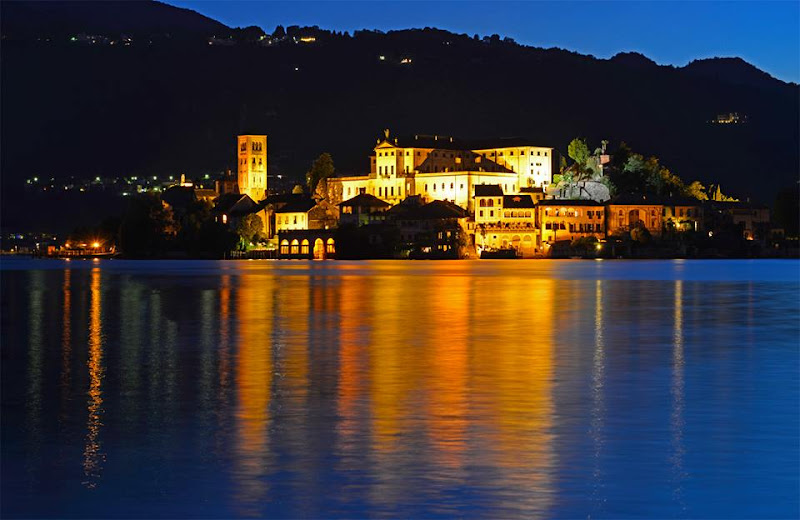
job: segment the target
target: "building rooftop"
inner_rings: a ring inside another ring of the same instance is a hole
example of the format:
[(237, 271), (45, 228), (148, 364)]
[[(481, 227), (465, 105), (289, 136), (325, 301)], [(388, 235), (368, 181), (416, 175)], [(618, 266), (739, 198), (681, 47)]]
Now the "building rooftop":
[(454, 219), (463, 218), (467, 216), (467, 211), (455, 204), (448, 201), (439, 200), (435, 200), (431, 202), (411, 209), (402, 216), (403, 219), (412, 220), (425, 220)]
[(292, 200), (275, 211), (275, 213), (305, 213), (311, 210), (317, 204), (313, 199), (303, 196), (303, 197)]
[(603, 207), (605, 203), (587, 199), (546, 199), (538, 202), (538, 206), (588, 206)]
[(534, 203), (532, 197), (528, 194), (521, 194), (517, 195), (503, 195), (503, 208), (534, 208)]
[(362, 193), (350, 199), (339, 203), (339, 206), (346, 207), (388, 207), (390, 204), (370, 194)]
[(474, 186), (475, 194), (476, 197), (482, 197), (486, 196), (491, 197), (499, 197), (504, 195), (502, 189), (499, 185), (493, 184), (480, 184)]
[(216, 199), (216, 203), (214, 207), (214, 212), (236, 215), (239, 214), (243, 215), (256, 211), (258, 207), (256, 203), (246, 194), (229, 193), (221, 195)]
[(483, 139), (465, 139), (441, 135), (433, 135), (417, 134), (409, 136), (392, 136), (380, 139), (378, 145), (385, 143), (402, 148), (419, 148), (453, 150), (482, 150), (515, 147), (531, 147), (550, 148), (534, 142), (530, 138), (514, 137)]

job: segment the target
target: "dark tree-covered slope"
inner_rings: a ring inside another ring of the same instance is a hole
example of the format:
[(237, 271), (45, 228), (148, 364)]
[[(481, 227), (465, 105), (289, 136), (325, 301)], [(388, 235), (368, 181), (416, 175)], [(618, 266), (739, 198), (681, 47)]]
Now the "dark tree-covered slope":
[[(367, 155), (384, 127), (396, 134), (428, 133), (475, 137), (526, 137), (564, 152), (571, 137), (584, 136), (592, 144), (608, 138), (612, 149), (622, 140), (641, 153), (660, 156), (662, 163), (685, 179), (722, 184), (726, 193), (771, 203), (778, 189), (796, 182), (799, 170), (798, 87), (770, 77), (743, 61), (703, 60), (682, 68), (657, 66), (641, 56), (627, 55), (606, 61), (558, 49), (530, 48), (495, 39), (490, 42), (432, 29), (383, 33), (361, 32), (354, 37), (318, 32), (314, 44), (282, 43), (267, 47), (242, 42), (234, 46), (213, 46), (189, 38), (121, 46), (45, 43), (9, 38), (2, 45), (1, 129), (3, 187), (31, 176), (209, 173), (235, 167), (235, 135), (241, 132), (268, 133), (270, 171), (302, 179), (311, 161), (321, 152), (330, 151), (339, 171), (358, 173), (368, 169)], [(747, 114), (746, 125), (717, 125), (708, 123), (718, 112)], [(203, 34), (215, 32), (214, 21)]]

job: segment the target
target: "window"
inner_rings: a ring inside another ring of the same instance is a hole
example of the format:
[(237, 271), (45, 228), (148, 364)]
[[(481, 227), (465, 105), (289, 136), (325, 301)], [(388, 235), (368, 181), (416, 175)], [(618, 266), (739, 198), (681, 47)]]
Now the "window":
[(513, 151), (509, 151), (509, 155), (513, 156), (514, 154), (514, 152)]
[(333, 238), (329, 238), (327, 239), (326, 248), (326, 253), (332, 254), (335, 253), (335, 245), (334, 240)]
[(482, 218), (484, 215), (484, 211), (482, 210), (479, 211), (479, 216)]
[(285, 255), (289, 253), (289, 244), (288, 240), (283, 240), (281, 243), (280, 249), (280, 253), (281, 255)]
[(427, 193), (428, 189), (428, 184), (425, 184), (425, 190)]
[(395, 167), (393, 164), (391, 167), (391, 174), (393, 175), (395, 172)]
[(464, 184), (462, 184), (464, 183), (460, 184), (460, 190), (463, 190), (464, 188)]
[(442, 183), (442, 187), (441, 188), (443, 192), (445, 189), (445, 183)]
[(541, 154), (541, 152), (539, 151), (537, 151), (537, 156), (540, 156)]
[(309, 242), (307, 239), (303, 239), (302, 243), (301, 244), (301, 254), (306, 255), (310, 254), (309, 253)]
[(548, 152), (546, 150), (544, 153), (544, 156), (548, 156)]
[(490, 217), (494, 217), (494, 211), (490, 211)]
[(294, 222), (292, 223), (297, 224), (297, 217), (296, 214), (293, 218)]
[(454, 183), (451, 183), (450, 185), (450, 189), (453, 190), (454, 188)]
[(292, 255), (297, 255), (299, 252), (299, 244), (296, 238), (291, 243), (291, 247), (290, 251)]
[(394, 187), (391, 187), (391, 196), (394, 197)]

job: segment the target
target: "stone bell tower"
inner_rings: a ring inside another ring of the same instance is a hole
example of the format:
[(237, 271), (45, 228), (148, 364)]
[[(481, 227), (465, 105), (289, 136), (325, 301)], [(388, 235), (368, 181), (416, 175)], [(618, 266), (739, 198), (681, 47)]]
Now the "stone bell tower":
[(238, 185), (239, 193), (249, 195), (256, 203), (266, 198), (267, 182), (267, 135), (238, 135)]

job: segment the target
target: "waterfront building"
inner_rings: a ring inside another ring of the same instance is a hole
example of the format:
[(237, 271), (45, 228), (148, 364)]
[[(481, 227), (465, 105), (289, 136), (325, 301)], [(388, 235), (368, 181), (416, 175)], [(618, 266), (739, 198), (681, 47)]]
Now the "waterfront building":
[(606, 230), (606, 212), (604, 204), (591, 200), (564, 200), (553, 199), (540, 201), (537, 205), (537, 220), (538, 228), (537, 247), (546, 248), (559, 241), (572, 241), (579, 238), (592, 237), (603, 240)]
[(666, 198), (662, 201), (663, 207), (663, 223), (665, 231), (674, 231), (678, 232), (689, 231), (701, 231), (703, 228), (703, 214), (701, 205), (699, 200), (693, 198), (683, 197)]
[(219, 196), (212, 211), (217, 221), (228, 225), (232, 228), (236, 227), (241, 219), (250, 214), (257, 214), (262, 220), (262, 225), (268, 220), (268, 215), (263, 206), (257, 203), (247, 194), (228, 193)]
[(482, 251), (514, 248), (523, 258), (533, 257), (538, 252), (535, 241), (536, 233), (536, 207), (532, 194), (526, 193), (504, 195), (502, 188), (496, 185), (475, 185), (474, 241), (476, 252), (480, 255)]
[(606, 205), (607, 211), (606, 226), (608, 235), (612, 235), (629, 232), (635, 227), (640, 226), (645, 227), (651, 235), (660, 235), (662, 230), (662, 224), (663, 204), (657, 199), (640, 194), (622, 194), (611, 199)]
[(275, 218), (275, 228), (278, 234), (280, 234), (285, 231), (323, 229), (334, 228), (336, 224), (336, 218), (332, 216), (330, 207), (323, 201), (317, 201), (308, 197), (301, 196), (293, 200), (284, 204), (278, 209), (274, 210)]

